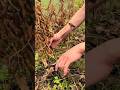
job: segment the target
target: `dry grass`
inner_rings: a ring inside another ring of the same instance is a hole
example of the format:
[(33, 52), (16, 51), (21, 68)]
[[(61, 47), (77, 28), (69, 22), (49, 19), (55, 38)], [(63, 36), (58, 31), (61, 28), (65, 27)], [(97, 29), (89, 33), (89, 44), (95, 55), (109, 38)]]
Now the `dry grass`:
[[(54, 71), (54, 67), (49, 67), (49, 65), (55, 62), (61, 53), (65, 52), (68, 49), (78, 43), (82, 41), (80, 40), (84, 40), (83, 36), (84, 30), (84, 24), (75, 32), (70, 35), (66, 40), (66, 42), (63, 42), (57, 49), (53, 50), (51, 50), (48, 46), (48, 42), (50, 37), (64, 26), (77, 9), (74, 5), (74, 0), (68, 1), (66, 6), (64, 0), (60, 0), (59, 3), (59, 5), (61, 6), (57, 7), (53, 4), (52, 0), (50, 0), (48, 5), (47, 8), (44, 8), (41, 1), (36, 1), (36, 7), (35, 5), (36, 11), (36, 26), (35, 37), (36, 41), (35, 45), (36, 49), (36, 77), (35, 75), (36, 81), (36, 90), (51, 90), (51, 89), (55, 90), (60, 89), (58, 90), (63, 90), (68, 87), (68, 90), (72, 90), (70, 88), (78, 90), (84, 87), (84, 62), (80, 62), (74, 66), (71, 67), (71, 72), (67, 77), (63, 77), (62, 72), (60, 71), (56, 72)], [(81, 63), (82, 63), (81, 68), (78, 68)], [(59, 83), (54, 83), (57, 81)], [(50, 68), (45, 68), (48, 67)], [(81, 73), (80, 71), (81, 69)]]

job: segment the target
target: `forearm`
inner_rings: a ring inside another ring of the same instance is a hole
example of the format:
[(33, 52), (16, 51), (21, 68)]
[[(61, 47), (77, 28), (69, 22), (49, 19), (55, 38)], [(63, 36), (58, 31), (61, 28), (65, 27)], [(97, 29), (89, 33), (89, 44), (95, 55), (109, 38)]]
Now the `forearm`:
[[(120, 63), (120, 38), (116, 38), (118, 39), (113, 39), (104, 43), (97, 47), (89, 51), (86, 55), (86, 86), (92, 85), (108, 76), (108, 74), (112, 71), (113, 65), (118, 63), (119, 61)], [(97, 76), (96, 74), (97, 72)]]
[(92, 50), (88, 52), (88, 56), (92, 57), (92, 56), (97, 59), (94, 60), (98, 60), (94, 62), (97, 62), (107, 64), (112, 65), (118, 62), (120, 62), (120, 38), (116, 38), (118, 39), (113, 39), (106, 42), (97, 47)]
[[(110, 40), (109, 41), (103, 44), (103, 47), (105, 47), (103, 48), (105, 52), (108, 53), (109, 56), (111, 56), (111, 61), (110, 61), (112, 64), (115, 64), (115, 63), (120, 62), (120, 38), (112, 39), (112, 40)], [(105, 49), (104, 48), (105, 48)]]
[(85, 17), (85, 3), (75, 14), (71, 19), (69, 22), (71, 23), (76, 27), (77, 27), (84, 21)]
[[(72, 30), (76, 29), (76, 27), (77, 27), (84, 21), (85, 17), (85, 5), (83, 5), (73, 16), (70, 20), (69, 23), (64, 26), (65, 27), (61, 29), (58, 33), (59, 35), (64, 36), (71, 32)], [(68, 24), (71, 23), (75, 26), (75, 28), (70, 28), (72, 27)]]
[(85, 42), (81, 42), (83, 43), (80, 43), (75, 46), (71, 48), (71, 50), (77, 52), (81, 54), (83, 54), (85, 50)]

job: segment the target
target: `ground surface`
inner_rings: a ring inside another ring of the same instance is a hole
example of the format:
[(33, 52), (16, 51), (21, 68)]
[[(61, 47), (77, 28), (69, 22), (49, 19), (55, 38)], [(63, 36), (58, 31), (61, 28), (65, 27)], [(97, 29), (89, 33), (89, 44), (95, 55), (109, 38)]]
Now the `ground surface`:
[[(46, 2), (41, 2), (42, 8), (47, 8), (47, 10), (42, 9), (43, 12), (41, 14), (43, 15), (39, 16), (39, 15), (36, 17), (40, 18), (40, 17), (42, 18), (44, 22), (38, 24), (45, 26), (38, 27), (36, 27), (37, 29), (36, 33), (37, 33), (42, 30), (42, 33), (43, 32), (45, 33), (44, 36), (41, 32), (41, 34), (36, 34), (37, 35), (35, 36), (40, 38), (36, 38), (36, 89), (41, 90), (67, 90), (83, 90), (84, 88), (85, 81), (84, 70), (84, 66), (85, 64), (83, 58), (84, 60), (84, 57), (80, 60), (72, 65), (71, 66), (71, 70), (68, 76), (63, 78), (62, 71), (55, 72), (53, 68), (54, 67), (44, 68), (46, 67), (53, 63), (58, 59), (60, 55), (73, 46), (79, 43), (84, 41), (84, 32), (85, 30), (84, 23), (74, 32), (69, 35), (64, 42), (61, 43), (56, 49), (52, 50), (49, 48), (47, 46), (48, 37), (52, 36), (54, 32), (55, 33), (58, 32), (68, 21), (73, 14), (75, 12), (76, 12), (83, 3), (83, 1), (81, 0), (76, 0), (74, 3), (74, 0), (69, 1), (69, 3), (65, 0), (66, 2), (63, 3), (62, 0), (59, 0), (62, 2), (57, 1), (57, 2), (53, 0), (53, 2), (47, 2), (50, 0), (46, 0)], [(42, 41), (46, 43), (42, 43), (40, 44), (44, 46), (46, 47), (42, 50), (42, 49), (43, 48), (38, 45), (38, 39), (40, 40), (41, 37), (41, 41), (39, 41), (40, 42)], [(55, 4), (59, 4), (61, 6), (57, 7), (59, 6)], [(57, 14), (56, 12), (60, 11), (59, 10), (61, 11)], [(52, 16), (51, 19), (49, 15), (50, 15)], [(54, 14), (55, 15), (57, 16), (54, 17)], [(41, 49), (41, 53), (39, 50)], [(40, 8), (40, 5), (38, 5), (39, 7)], [(37, 2), (36, 6), (38, 4)], [(40, 12), (41, 9), (39, 9)], [(45, 24), (46, 24), (47, 24), (46, 27)], [(50, 26), (47, 26), (48, 24)], [(46, 42), (44, 40), (46, 39)], [(47, 29), (45, 30), (42, 29)], [(48, 6), (49, 4), (49, 8)], [(48, 17), (47, 15), (48, 13)], [(45, 15), (47, 16), (44, 16)]]
[[(35, 12), (36, 16), (35, 47), (36, 52), (35, 53), (35, 76), (36, 74), (35, 80), (36, 90), (84, 90), (85, 84), (85, 63), (84, 56), (77, 62), (73, 63), (70, 67), (70, 72), (67, 77), (63, 77), (62, 71), (55, 72), (53, 67), (49, 66), (53, 63), (58, 59), (60, 55), (73, 46), (80, 42), (84, 41), (85, 27), (84, 23), (75, 31), (69, 35), (65, 41), (60, 44), (60, 46), (53, 50), (48, 47), (48, 42), (49, 38), (55, 33), (59, 31), (67, 22), (70, 18), (79, 8), (83, 4), (83, 0), (77, 0), (73, 3), (74, 0), (64, 0), (67, 2), (63, 2), (63, 0), (52, 0), (44, 0), (40, 3), (41, 0), (36, 0)], [(34, 73), (34, 52), (31, 47), (34, 40), (30, 39), (35, 36), (32, 30), (32, 26), (34, 26), (34, 14), (32, 8), (34, 3), (28, 2), (30, 0), (2, 0), (0, 3), (0, 11), (1, 9), (0, 18), (0, 90), (19, 90), (19, 88), (26, 90), (28, 90), (29, 87), (34, 89), (34, 81), (33, 83), (31, 72)], [(107, 0), (108, 2), (103, 4), (99, 7), (97, 11), (93, 11), (95, 17), (90, 20), (86, 28), (89, 30), (86, 36), (88, 39), (87, 45), (89, 50), (106, 41), (115, 38), (120, 37), (120, 3), (119, 5), (120, 0)], [(120, 90), (120, 65), (115, 65), (113, 70), (107, 79), (91, 87), (90, 90)], [(94, 17), (91, 13), (89, 18)], [(27, 4), (29, 6), (26, 6), (26, 2)], [(51, 3), (48, 1), (52, 1)], [(29, 84), (28, 86), (27, 81)]]
[[(71, 71), (67, 77), (63, 77), (62, 73), (61, 71), (55, 72), (53, 67), (49, 67), (49, 64), (53, 63), (58, 59), (60, 55), (73, 46), (80, 42), (84, 41), (84, 37), (85, 31), (84, 23), (75, 31), (69, 35), (67, 39), (62, 43), (61, 43), (59, 47), (53, 50), (47, 47), (48, 43), (47, 42), (49, 38), (47, 38), (52, 36), (52, 35), (60, 30), (70, 18), (77, 9), (81, 6), (83, 2), (82, 0), (78, 0), (73, 4), (72, 0), (68, 3), (69, 2), (63, 2), (60, 0), (61, 2), (56, 2), (54, 1), (48, 4), (48, 0), (46, 0), (46, 2), (41, 3), (37, 3), (39, 8), (40, 14), (39, 12), (38, 19), (39, 17), (42, 23), (36, 23), (42, 26), (40, 27), (36, 27), (38, 31), (36, 33), (40, 33), (38, 34), (40, 35), (36, 34), (37, 40), (38, 40), (42, 40), (36, 43), (36, 90), (52, 90), (84, 90), (85, 82), (85, 66), (84, 55), (82, 59), (77, 62), (72, 64), (70, 68)], [(116, 3), (120, 1), (118, 0), (114, 0), (116, 1), (109, 0), (108, 2), (104, 2), (101, 7), (100, 7), (95, 11), (91, 11), (89, 18), (91, 18), (86, 27), (89, 31), (87, 31), (86, 37), (88, 38), (87, 45), (87, 50), (89, 50), (95, 47), (108, 40), (115, 38), (120, 37), (120, 21), (119, 14), (120, 16), (119, 8), (120, 10), (119, 4)], [(91, 87), (90, 86), (90, 90), (119, 90), (120, 88), (120, 69), (119, 65), (115, 65), (115, 66), (112, 72), (108, 78), (102, 82), (99, 83)], [(60, 13), (56, 15), (55, 11), (59, 12), (58, 8), (60, 9)], [(65, 6), (69, 4), (69, 9)], [(44, 8), (49, 7), (46, 9), (41, 9), (41, 7)], [(41, 41), (44, 42), (46, 43), (41, 43), (41, 46), (40, 44)], [(60, 7), (57, 7), (59, 3)], [(47, 18), (50, 16), (51, 14), (51, 18)], [(95, 15), (94, 19), (92, 17)], [(54, 3), (56, 4), (54, 6), (53, 2)], [(39, 43), (39, 47), (37, 43)], [(41, 33), (39, 32), (43, 32), (44, 33)], [(46, 14), (49, 13), (48, 15)], [(45, 68), (48, 67), (50, 68)]]

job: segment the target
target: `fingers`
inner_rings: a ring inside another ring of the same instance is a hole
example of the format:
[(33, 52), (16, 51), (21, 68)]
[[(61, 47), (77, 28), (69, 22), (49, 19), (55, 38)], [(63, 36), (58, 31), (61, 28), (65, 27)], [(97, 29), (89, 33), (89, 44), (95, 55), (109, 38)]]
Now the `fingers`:
[(51, 45), (52, 48), (56, 48), (58, 44), (57, 41), (53, 41), (53, 43)]
[(60, 57), (59, 68), (64, 69), (64, 66), (66, 62), (68, 59), (67, 57), (62, 57), (61, 59)]
[(59, 35), (55, 34), (54, 35), (50, 40), (49, 43), (49, 47), (54, 48), (56, 48), (58, 44), (62, 41), (62, 39)]
[(57, 39), (53, 37), (53, 38), (50, 39), (49, 43), (49, 47), (54, 48), (56, 48), (57, 44), (59, 44), (58, 40), (59, 41), (58, 39), (57, 41)]
[(69, 67), (70, 63), (69, 62), (65, 64), (64, 69), (64, 76), (66, 76), (67, 75), (69, 71)]
[(69, 68), (70, 62), (68, 61), (68, 57), (63, 57), (59, 58), (60, 59), (56, 62), (55, 71), (59, 70), (58, 69), (58, 68), (62, 69), (64, 73), (64, 76), (67, 75), (68, 71), (69, 73)]
[(64, 69), (63, 68), (66, 61), (66, 58), (64, 57), (60, 57), (56, 63), (55, 71), (56, 70), (57, 72), (58, 68)]

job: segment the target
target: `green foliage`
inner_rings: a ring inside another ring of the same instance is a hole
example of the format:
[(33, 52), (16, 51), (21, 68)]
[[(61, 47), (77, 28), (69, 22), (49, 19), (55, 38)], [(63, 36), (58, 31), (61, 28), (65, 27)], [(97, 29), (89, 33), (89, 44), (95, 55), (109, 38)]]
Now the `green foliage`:
[(0, 90), (5, 90), (3, 89), (4, 81), (8, 79), (8, 70), (7, 66), (6, 66), (2, 64), (0, 66), (0, 82), (3, 82), (1, 83), (0, 84)]
[(75, 0), (75, 6), (77, 7), (81, 7), (81, 6), (84, 2), (84, 0)]
[(59, 84), (61, 80), (61, 78), (60, 80), (58, 76), (55, 76), (54, 78), (54, 82), (55, 84)]
[[(51, 74), (51, 67), (46, 69), (45, 66), (47, 61), (48, 65), (56, 62), (61, 54), (62, 54), (70, 48), (79, 43), (81, 41), (77, 39), (80, 39), (83, 35), (85, 30), (85, 24), (83, 23), (80, 28), (78, 28), (75, 32), (71, 33), (71, 35), (66, 38), (66, 41), (61, 43), (60, 46), (54, 49), (53, 48), (53, 53), (49, 55), (47, 46), (46, 48), (45, 46), (44, 48), (44, 44), (47, 42), (43, 43), (43, 52), (35, 52), (35, 70), (39, 72), (37, 73), (41, 73), (44, 69), (45, 72), (44, 72), (39, 76), (41, 77), (45, 75), (48, 76), (45, 81), (46, 82), (42, 82), (42, 79), (41, 82), (40, 90), (71, 90), (72, 87), (72, 90), (77, 90), (73, 88), (77, 87), (78, 86), (75, 86), (76, 81), (71, 79), (71, 76), (68, 75), (68, 78), (64, 78), (59, 75), (62, 74), (58, 71), (59, 72), (54, 72), (54, 70)], [(50, 18), (49, 15), (51, 15), (53, 13), (53, 17), (51, 17), (51, 21), (53, 18), (54, 23), (52, 20), (49, 26), (51, 28), (47, 28), (52, 32), (57, 32), (57, 30), (60, 30), (69, 19), (79, 8), (83, 4), (83, 0), (76, 0), (74, 3), (74, 0), (68, 1), (70, 0), (51, 0), (51, 2), (50, 6), (49, 3), (50, 0), (41, 0), (42, 2), (42, 8), (47, 8), (49, 6), (49, 11), (43, 9), (42, 12), (44, 16)], [(54, 15), (53, 11), (55, 11), (55, 14), (56, 18), (55, 22), (54, 19)], [(84, 65), (84, 63), (78, 62), (82, 64), (81, 67), (85, 66)], [(63, 4), (64, 10), (63, 8), (63, 12), (61, 7)], [(59, 9), (60, 9), (59, 15), (58, 13), (57, 13)], [(74, 74), (72, 74), (74, 79), (74, 77), (75, 72)], [(59, 3), (63, 1), (65, 2), (63, 3)], [(58, 23), (56, 23), (56, 21), (57, 19)], [(37, 55), (40, 53), (42, 55)], [(49, 76), (48, 74), (48, 72), (50, 72)], [(79, 67), (80, 66), (75, 66), (75, 67)], [(46, 17), (45, 20), (47, 20), (48, 21)], [(42, 20), (45, 22), (44, 19)], [(61, 21), (59, 24), (60, 19)], [(44, 24), (45, 25), (47, 23), (44, 23)], [(67, 7), (68, 5), (69, 7), (69, 8)], [(47, 12), (48, 14), (48, 15), (46, 14)], [(42, 32), (42, 31), (43, 30), (39, 31)], [(60, 16), (63, 15), (62, 17)], [(44, 32), (46, 33), (45, 30)], [(40, 63), (42, 62), (43, 64)], [(85, 68), (80, 68), (83, 69)], [(51, 10), (52, 12), (50, 12)], [(41, 37), (43, 37), (44, 35)], [(74, 65), (76, 65), (75, 63)], [(47, 73), (45, 73), (46, 71)], [(71, 75), (71, 72), (70, 73)], [(81, 86), (82, 88), (82, 85)]]
[(67, 83), (70, 83), (66, 80), (63, 80), (61, 79), (57, 76), (55, 76), (53, 82), (54, 82), (54, 86), (53, 86), (52, 90), (56, 90), (61, 89), (59, 90), (64, 90), (68, 88), (69, 88), (69, 84)]
[(0, 68), (0, 81), (3, 81), (7, 79), (8, 77), (8, 70), (6, 66), (5, 65), (1, 65)]

